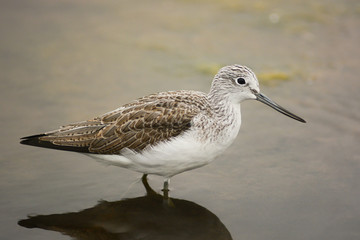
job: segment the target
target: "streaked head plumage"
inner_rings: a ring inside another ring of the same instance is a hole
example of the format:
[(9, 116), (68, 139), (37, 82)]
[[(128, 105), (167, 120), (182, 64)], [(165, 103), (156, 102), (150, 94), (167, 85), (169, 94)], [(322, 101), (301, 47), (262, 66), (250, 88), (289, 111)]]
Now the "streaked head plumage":
[(236, 65), (231, 65), (221, 68), (215, 76), (212, 85), (211, 89), (211, 93), (215, 96), (216, 94), (219, 98), (221, 96), (228, 99), (233, 102), (241, 102), (248, 99), (256, 99), (256, 96), (253, 94), (259, 92), (259, 84), (256, 76), (253, 71), (249, 68), (241, 65), (235, 64)]

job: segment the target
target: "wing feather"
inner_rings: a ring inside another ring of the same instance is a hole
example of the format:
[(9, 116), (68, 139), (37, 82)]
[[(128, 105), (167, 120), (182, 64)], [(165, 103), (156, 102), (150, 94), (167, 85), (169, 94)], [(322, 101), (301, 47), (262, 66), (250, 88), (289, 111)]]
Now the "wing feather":
[(48, 147), (74, 151), (78, 148), (82, 152), (86, 151), (91, 153), (108, 154), (119, 154), (125, 148), (138, 152), (174, 137), (188, 130), (191, 126), (192, 121), (195, 116), (209, 107), (205, 94), (196, 91), (196, 98), (193, 91), (177, 91), (150, 95), (137, 100), (113, 111), (91, 120), (67, 125), (57, 130), (40, 135), (32, 136), (22, 143), (27, 144), (32, 137), (36, 137), (36, 141), (31, 141), (31, 145), (35, 145), (43, 147)]

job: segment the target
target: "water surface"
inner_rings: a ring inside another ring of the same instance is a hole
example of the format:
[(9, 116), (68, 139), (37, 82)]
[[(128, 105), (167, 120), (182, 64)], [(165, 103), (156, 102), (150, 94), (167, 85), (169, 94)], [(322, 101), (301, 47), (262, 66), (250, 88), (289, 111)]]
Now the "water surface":
[[(145, 195), (139, 174), (124, 169), (104, 166), (83, 155), (19, 145), (19, 137), (54, 129), (63, 124), (84, 120), (109, 111), (142, 95), (164, 90), (193, 89), (207, 92), (214, 73), (220, 66), (236, 63), (247, 65), (260, 75), (261, 90), (274, 100), (307, 120), (307, 124), (298, 123), (257, 102), (248, 101), (242, 104), (243, 122), (238, 138), (225, 154), (208, 166), (175, 176), (171, 182), (171, 197), (204, 209), (217, 219), (235, 239), (360, 239), (360, 174), (360, 111), (359, 78), (360, 6), (358, 1), (263, 1), (259, 2), (247, 1), (155, 1), (141, 1), (1, 1), (0, 14), (1, 125), (0, 188), (0, 239), (70, 239), (69, 235), (61, 235), (58, 230), (28, 229), (20, 226), (16, 223), (30, 215), (45, 215), (75, 213), (98, 206), (101, 199), (115, 204), (127, 199), (137, 199)], [(155, 191), (160, 192), (163, 179), (153, 176), (148, 180)]]

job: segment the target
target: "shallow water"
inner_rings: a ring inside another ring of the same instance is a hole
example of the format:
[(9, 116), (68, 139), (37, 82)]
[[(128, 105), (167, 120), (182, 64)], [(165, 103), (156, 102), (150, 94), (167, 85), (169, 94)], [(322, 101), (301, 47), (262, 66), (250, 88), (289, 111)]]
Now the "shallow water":
[[(84, 120), (106, 112), (142, 95), (165, 90), (188, 89), (208, 91), (213, 73), (221, 66), (234, 63), (246, 64), (261, 76), (262, 91), (274, 100), (307, 120), (307, 124), (298, 123), (257, 102), (248, 101), (242, 104), (243, 124), (238, 137), (226, 153), (208, 166), (175, 176), (171, 182), (171, 195), (174, 199), (202, 209), (228, 231), (234, 239), (360, 239), (360, 209), (360, 149), (359, 65), (360, 61), (360, 6), (358, 1), (290, 1), (229, 1), (197, 1), (109, 1), (105, 2), (91, 1), (82, 2), (64, 1), (1, 1), (0, 14), (1, 121), (0, 192), (0, 239), (70, 239), (69, 235), (62, 235), (59, 227), (48, 231), (38, 228), (30, 229), (19, 226), (16, 222), (30, 215), (65, 214), (95, 207), (101, 199), (116, 205), (124, 199), (137, 199), (145, 194), (139, 174), (124, 169), (104, 166), (83, 155), (19, 145), (19, 137), (54, 129), (63, 124)], [(108, 222), (111, 218), (99, 213), (95, 226), (105, 226), (116, 233), (129, 231), (128, 225), (115, 226)], [(150, 176), (150, 185), (159, 193), (162, 183), (162, 178)], [(286, 76), (281, 82), (275, 76)], [(187, 221), (181, 220), (181, 226), (185, 227)]]

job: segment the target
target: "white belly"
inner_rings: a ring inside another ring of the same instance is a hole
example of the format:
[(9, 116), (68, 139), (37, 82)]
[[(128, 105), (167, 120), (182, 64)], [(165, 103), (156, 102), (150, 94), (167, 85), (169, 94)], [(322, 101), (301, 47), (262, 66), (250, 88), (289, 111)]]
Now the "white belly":
[(214, 158), (224, 152), (235, 139), (241, 126), (240, 110), (237, 106), (235, 121), (220, 132), (215, 129), (210, 127), (205, 130), (208, 136), (204, 138), (201, 129), (192, 129), (180, 135), (169, 141), (158, 144), (140, 153), (134, 152), (128, 149), (123, 150), (120, 155), (86, 154), (89, 156), (107, 164), (119, 166), (139, 172), (149, 174), (153, 174), (167, 177), (171, 177), (179, 173), (203, 166), (214, 160)]
[(221, 154), (231, 143), (225, 145), (223, 143), (218, 143), (200, 142), (190, 134), (185, 134), (167, 142), (159, 144), (141, 153), (137, 153), (127, 149), (123, 151), (121, 155), (85, 154), (104, 163), (122, 167), (143, 173), (160, 175), (161, 176), (170, 177), (182, 172), (203, 166), (214, 160), (214, 158)]
[(218, 155), (222, 152), (216, 146), (212, 146), (195, 141), (190, 135), (185, 135), (171, 141), (159, 144), (141, 153), (137, 153), (127, 149), (122, 151), (122, 155), (87, 154), (87, 155), (107, 164), (114, 165), (122, 167), (143, 173), (161, 175), (161, 176), (170, 177), (179, 173), (203, 166), (209, 163)]

